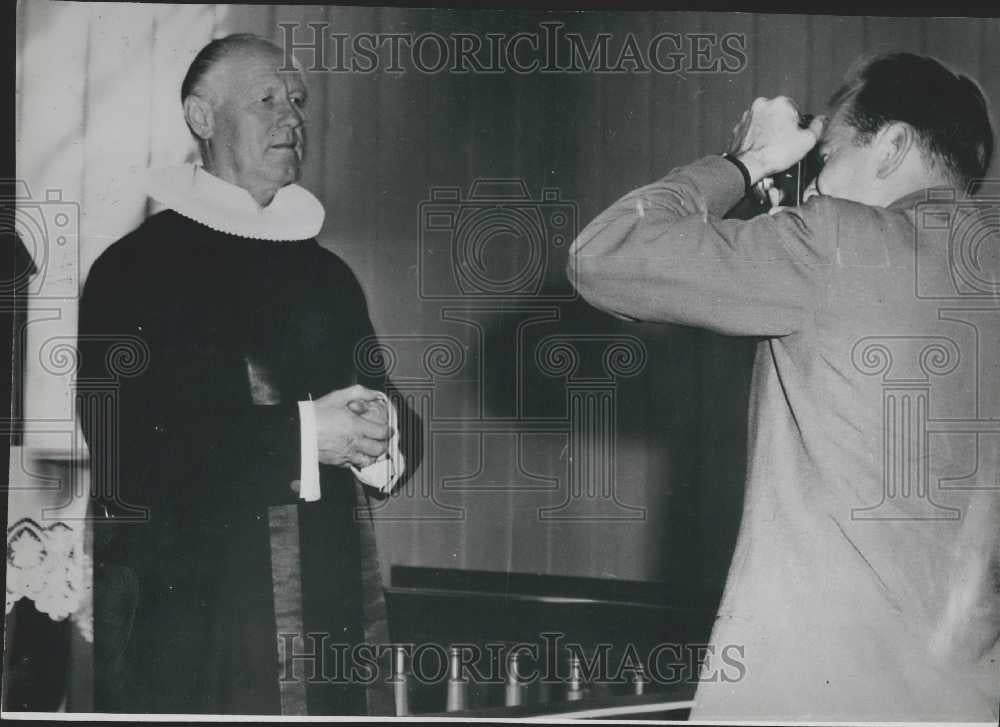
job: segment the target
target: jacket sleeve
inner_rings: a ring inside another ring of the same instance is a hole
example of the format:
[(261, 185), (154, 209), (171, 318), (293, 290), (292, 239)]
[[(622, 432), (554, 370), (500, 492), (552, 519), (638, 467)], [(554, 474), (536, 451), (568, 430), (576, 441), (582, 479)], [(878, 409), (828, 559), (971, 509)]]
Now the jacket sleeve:
[(802, 207), (785, 209), (774, 215), (760, 215), (748, 221), (721, 219), (743, 194), (743, 179), (736, 167), (720, 157), (708, 157), (671, 172), (661, 180), (625, 195), (586, 227), (569, 250), (568, 277), (586, 301), (610, 314), (631, 319), (684, 324), (730, 335), (781, 336), (799, 329), (815, 302), (817, 278), (829, 270), (830, 251), (835, 247), (836, 215), (829, 198), (815, 197)]

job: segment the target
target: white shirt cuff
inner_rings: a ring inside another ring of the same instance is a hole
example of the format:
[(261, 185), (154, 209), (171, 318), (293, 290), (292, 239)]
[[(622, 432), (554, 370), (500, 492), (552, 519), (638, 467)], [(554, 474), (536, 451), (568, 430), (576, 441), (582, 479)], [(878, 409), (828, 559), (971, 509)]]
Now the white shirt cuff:
[(317, 430), (314, 404), (312, 400), (298, 402), (300, 421), (301, 442), (300, 449), (300, 476), (299, 497), (303, 500), (311, 502), (321, 499)]

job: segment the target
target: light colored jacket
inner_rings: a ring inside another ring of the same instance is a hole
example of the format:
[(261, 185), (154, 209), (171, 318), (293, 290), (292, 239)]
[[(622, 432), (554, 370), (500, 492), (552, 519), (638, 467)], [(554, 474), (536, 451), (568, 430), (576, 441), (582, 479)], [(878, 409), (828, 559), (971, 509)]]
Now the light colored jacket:
[(622, 317), (703, 327), (723, 334), (763, 336), (755, 357), (749, 416), (749, 463), (742, 525), (712, 637), (712, 650), (741, 654), (741, 670), (707, 660), (691, 719), (997, 720), (1000, 697), (1000, 285), (996, 216), (999, 201), (953, 199), (944, 191), (924, 190), (882, 209), (820, 195), (795, 208), (745, 221), (721, 219), (743, 194), (743, 179), (734, 164), (712, 156), (681, 168), (619, 200), (587, 226), (571, 248), (568, 274), (583, 297), (596, 307)]

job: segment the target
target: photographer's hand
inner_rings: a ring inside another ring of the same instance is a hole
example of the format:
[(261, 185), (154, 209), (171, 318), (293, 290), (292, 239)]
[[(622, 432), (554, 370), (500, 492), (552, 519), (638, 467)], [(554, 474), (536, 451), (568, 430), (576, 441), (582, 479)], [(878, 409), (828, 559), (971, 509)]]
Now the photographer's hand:
[(734, 127), (729, 153), (741, 161), (750, 173), (751, 184), (756, 184), (765, 178), (789, 168), (802, 159), (815, 145), (821, 136), (825, 121), (825, 117), (816, 117), (806, 129), (800, 128), (798, 110), (788, 97), (780, 96), (773, 99), (757, 98)]

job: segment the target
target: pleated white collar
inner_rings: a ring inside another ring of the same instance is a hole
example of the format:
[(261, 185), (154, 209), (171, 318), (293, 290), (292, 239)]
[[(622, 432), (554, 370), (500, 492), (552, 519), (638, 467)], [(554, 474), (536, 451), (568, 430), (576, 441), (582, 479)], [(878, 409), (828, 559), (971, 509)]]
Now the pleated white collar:
[(151, 171), (147, 187), (148, 195), (174, 211), (219, 232), (255, 239), (282, 241), (308, 240), (317, 236), (323, 224), (325, 212), (322, 204), (311, 192), (296, 184), (281, 187), (267, 207), (260, 207), (248, 191), (211, 174), (198, 164), (185, 164)]

